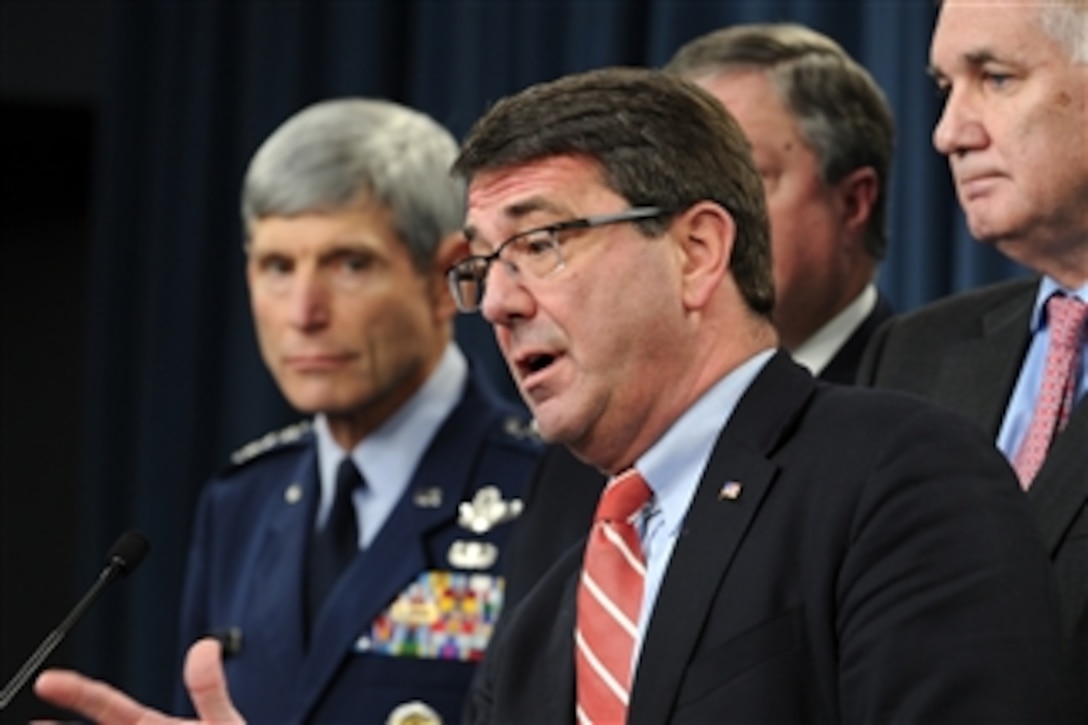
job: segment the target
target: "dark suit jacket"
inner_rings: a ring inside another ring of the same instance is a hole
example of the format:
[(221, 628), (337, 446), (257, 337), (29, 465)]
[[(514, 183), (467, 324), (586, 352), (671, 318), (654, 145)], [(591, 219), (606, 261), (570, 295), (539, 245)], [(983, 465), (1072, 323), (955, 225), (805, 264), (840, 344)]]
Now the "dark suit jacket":
[[(781, 353), (756, 378), (716, 443), (675, 547), (645, 636), (635, 676), (628, 720), (635, 723), (816, 722), (1043, 722), (1057, 720), (1059, 651), (1053, 578), (1012, 471), (982, 433), (957, 417), (904, 396), (819, 384)], [(574, 720), (573, 610), (582, 546), (577, 543), (500, 623), (473, 689), (467, 720), (484, 723), (570, 723)], [(722, 499), (718, 492), (730, 480), (743, 484), (737, 500)], [(576, 486), (584, 476), (573, 469), (553, 486)]]
[[(571, 545), (587, 534), (599, 494), (605, 483), (604, 476), (590, 477), (582, 471), (584, 467), (564, 449), (558, 448), (546, 457), (536, 472), (526, 492), (526, 511), (511, 537), (506, 584), (508, 603), (512, 605), (521, 599)], [(846, 341), (817, 378), (826, 382), (849, 384), (854, 382), (866, 345), (879, 326), (893, 315), (892, 307), (884, 294), (879, 294), (877, 302), (870, 314)], [(565, 480), (570, 470), (578, 471), (582, 478), (578, 486), (553, 486), (544, 483)]]
[[(314, 435), (304, 426), (269, 436), (242, 452), (241, 460), (207, 484), (199, 504), (182, 609), (182, 646), (209, 632), (236, 629), (241, 633), (241, 651), (225, 660), (233, 700), (251, 723), (332, 722), (383, 723), (396, 706), (417, 700), (427, 704), (446, 722), (456, 722), (486, 638), (458, 656), (423, 650), (416, 642), (397, 641), (396, 656), (381, 651), (381, 638), (396, 629), (392, 623), (422, 616), (421, 625), (454, 625), (454, 614), (491, 620), (498, 612), (488, 611), (480, 581), (493, 591), (502, 558), (471, 569), (450, 552), (456, 542), (497, 546), (503, 552), (510, 522), (478, 534), (458, 523), (458, 506), (484, 487), (497, 486), (505, 500), (519, 498), (540, 452), (539, 444), (528, 432), (524, 414), (501, 401), (472, 375), (463, 397), (428, 447), (404, 495), (377, 536), (336, 585), (312, 633), (309, 649), (304, 646), (304, 565), (318, 487)], [(474, 575), (471, 586), (481, 600), (446, 611), (432, 604), (409, 611), (413, 596), (429, 596), (452, 575)]]
[(882, 293), (878, 293), (876, 305), (862, 323), (851, 335), (824, 368), (817, 377), (824, 381), (842, 384), (853, 384), (865, 350), (870, 338), (882, 324), (893, 316), (894, 312), (889, 301)]
[[(912, 392), (965, 415), (995, 440), (1029, 343), (1029, 320), (1038, 285), (1037, 277), (998, 284), (943, 300), (885, 325), (872, 340), (859, 375), (859, 383)], [(1055, 569), (1061, 603), (1061, 623), (1074, 693), (1080, 696), (1077, 712), (1081, 722), (1088, 722), (1088, 405), (1083, 399), (1073, 412), (1067, 428), (1056, 439), (1043, 466), (1026, 495)]]

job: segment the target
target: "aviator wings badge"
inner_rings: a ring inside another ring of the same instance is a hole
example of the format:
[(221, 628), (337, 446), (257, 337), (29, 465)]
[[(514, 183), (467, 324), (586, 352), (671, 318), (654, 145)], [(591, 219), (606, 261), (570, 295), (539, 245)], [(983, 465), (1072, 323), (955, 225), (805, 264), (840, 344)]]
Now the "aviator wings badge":
[(478, 490), (471, 501), (465, 501), (459, 504), (458, 511), (459, 515), (458, 522), (460, 526), (477, 534), (486, 533), (496, 526), (514, 519), (522, 513), (523, 503), (520, 499), (503, 500), (501, 491), (495, 486), (489, 485)]

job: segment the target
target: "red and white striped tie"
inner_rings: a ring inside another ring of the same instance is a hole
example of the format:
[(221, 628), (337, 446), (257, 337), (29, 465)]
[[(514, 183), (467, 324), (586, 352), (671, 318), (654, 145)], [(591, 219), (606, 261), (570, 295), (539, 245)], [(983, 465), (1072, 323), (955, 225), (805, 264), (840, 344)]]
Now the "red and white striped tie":
[(1056, 294), (1047, 301), (1049, 340), (1043, 379), (1032, 420), (1019, 449), (1013, 459), (1013, 464), (1024, 489), (1029, 487), (1045, 459), (1053, 437), (1065, 427), (1074, 406), (1077, 366), (1088, 316), (1088, 305), (1075, 298)]
[(623, 723), (626, 718), (632, 675), (632, 660), (644, 587), (645, 565), (638, 534), (631, 520), (650, 499), (652, 492), (637, 470), (630, 469), (611, 480), (601, 496), (585, 552), (577, 598), (576, 657), (577, 717), (581, 724)]

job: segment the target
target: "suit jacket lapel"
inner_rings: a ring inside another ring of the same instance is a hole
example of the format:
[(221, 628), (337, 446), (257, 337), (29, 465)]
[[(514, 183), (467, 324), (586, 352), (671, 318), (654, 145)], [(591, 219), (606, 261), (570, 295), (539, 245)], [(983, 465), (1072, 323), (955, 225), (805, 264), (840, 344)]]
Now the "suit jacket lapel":
[[(768, 363), (741, 400), (714, 449), (685, 520), (669, 564), (642, 647), (629, 710), (630, 722), (666, 722), (674, 703), (661, 698), (659, 693), (678, 693), (686, 662), (690, 660), (721, 581), (773, 482), (778, 465), (768, 457), (816, 386), (810, 376), (780, 352)], [(741, 484), (741, 494), (735, 499), (721, 499), (722, 486), (730, 481)]]
[(442, 510), (424, 510), (412, 508), (410, 490), (391, 515), (372, 545), (356, 559), (333, 588), (311, 634), (311, 643), (304, 657), (299, 686), (303, 713), (308, 713), (329, 683), (343, 659), (349, 656), (358, 638), (367, 633), (374, 620), (425, 567), (425, 554), (418, 532), (432, 525), (439, 515), (449, 516), (450, 504), (444, 501)]
[(559, 607), (555, 614), (555, 624), (547, 629), (548, 637), (539, 661), (548, 663), (548, 686), (545, 697), (547, 709), (540, 712), (540, 722), (557, 723), (572, 722), (576, 711), (574, 634), (576, 625), (577, 586), (581, 575), (581, 565), (585, 544), (584, 539), (568, 552), (557, 568), (571, 569), (573, 573), (566, 576)]
[[(1029, 320), (1038, 285), (1038, 280), (1027, 280), (1015, 288), (1013, 293), (981, 316), (981, 336), (962, 343), (950, 352), (943, 366), (938, 392), (939, 401), (967, 415), (996, 439), (1030, 340)], [(1088, 483), (1083, 441), (1088, 439), (1088, 406), (1082, 401), (1075, 410), (1066, 429), (1055, 441), (1040, 472), (1027, 495), (1048, 549), (1053, 557), (1078, 513), (1088, 502)]]
[(823, 381), (844, 384), (854, 384), (867, 343), (881, 324), (892, 317), (894, 313), (890, 303), (882, 293), (878, 293), (877, 301), (870, 313), (854, 331), (817, 377)]
[(1088, 504), (1088, 456), (1084, 453), (1088, 439), (1088, 396), (1075, 407), (1067, 426), (1054, 442), (1041, 469), (1028, 491), (1028, 499), (1033, 509), (1047, 548), (1053, 558), (1074, 520)]
[[(270, 499), (270, 522), (257, 556), (247, 602), (253, 609), (253, 629), (243, 636), (265, 642), (272, 662), (290, 675), (286, 681), (293, 679), (295, 665), (300, 661), (304, 648), (303, 637), (304, 627), (305, 557), (314, 514), (314, 503), (318, 494), (318, 486), (315, 448), (310, 446), (309, 451), (302, 456), (282, 492)], [(288, 491), (301, 492), (302, 496), (288, 495)]]
[[(398, 595), (427, 568), (426, 533), (455, 519), (458, 506), (465, 496), (474, 460), (464, 450), (477, 450), (490, 422), (489, 417), (480, 415), (478, 390), (470, 378), (462, 400), (442, 426), (423, 456), (403, 496), (371, 545), (352, 564), (330, 593), (328, 601), (314, 627), (311, 646), (305, 656), (300, 683), (300, 694), (304, 712), (309, 712), (332, 678), (343, 659), (349, 656), (358, 638), (367, 632), (378, 615), (392, 604)], [(434, 489), (441, 490), (441, 500), (435, 505), (417, 504), (418, 493)]]
[(1029, 318), (1036, 285), (1024, 285), (1017, 293), (982, 315), (979, 337), (961, 342), (945, 354), (937, 387), (937, 400), (972, 419), (995, 439), (999, 429), (1029, 341)]

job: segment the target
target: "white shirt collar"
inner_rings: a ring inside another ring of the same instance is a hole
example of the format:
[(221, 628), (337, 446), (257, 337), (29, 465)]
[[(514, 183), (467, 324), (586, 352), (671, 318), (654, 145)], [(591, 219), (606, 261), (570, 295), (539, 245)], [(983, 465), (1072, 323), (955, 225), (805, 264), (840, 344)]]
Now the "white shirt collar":
[(870, 283), (852, 302), (794, 350), (791, 354), (795, 361), (805, 367), (815, 376), (819, 375), (858, 327), (862, 324), (876, 306), (878, 295), (874, 285)]
[(767, 349), (751, 357), (707, 390), (637, 461), (635, 466), (654, 492), (653, 508), (662, 513), (664, 530), (670, 534), (677, 531), (689, 506), (714, 446), (739, 401), (755, 378), (775, 353), (774, 349)]
[(1063, 293), (1088, 303), (1088, 283), (1076, 289), (1072, 289), (1064, 287), (1050, 277), (1043, 277), (1040, 282), (1029, 323), (1032, 333), (1037, 332), (1042, 327), (1044, 307), (1046, 303), (1054, 293)]
[[(424, 384), (394, 415), (357, 445), (350, 453), (367, 483), (366, 505), (377, 507), (377, 518), (382, 521), (400, 498), (407, 486), (432, 438), (460, 400), (467, 377), (468, 363), (456, 344), (451, 343), (433, 372)], [(317, 522), (324, 522), (334, 494), (336, 470), (345, 453), (331, 436), (325, 414), (317, 414), (314, 424), (317, 447), (319, 473), (322, 493)]]

